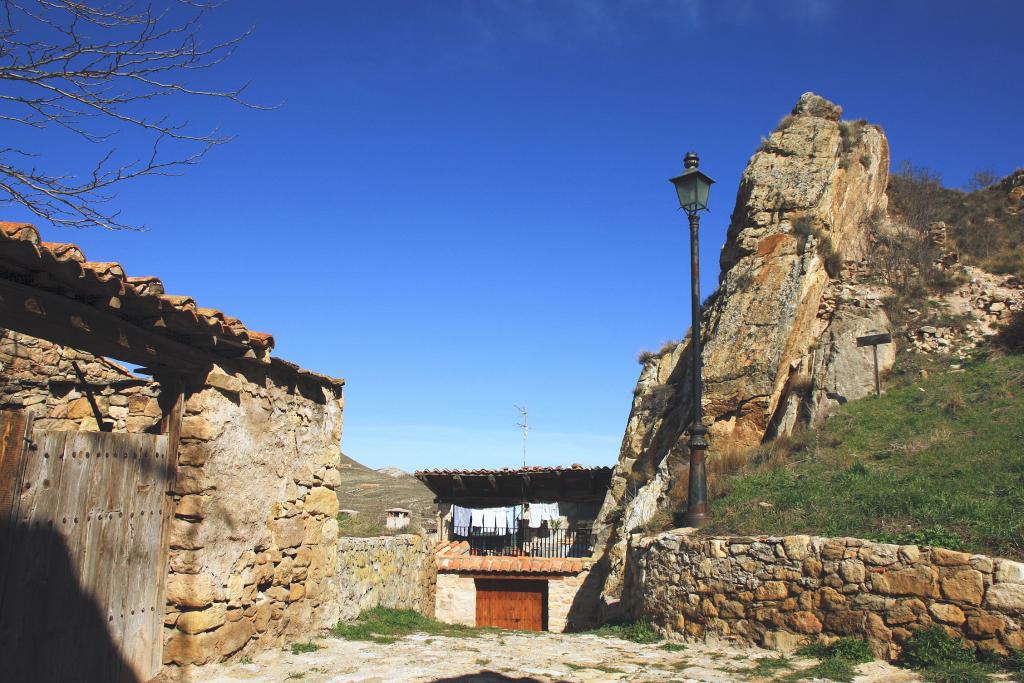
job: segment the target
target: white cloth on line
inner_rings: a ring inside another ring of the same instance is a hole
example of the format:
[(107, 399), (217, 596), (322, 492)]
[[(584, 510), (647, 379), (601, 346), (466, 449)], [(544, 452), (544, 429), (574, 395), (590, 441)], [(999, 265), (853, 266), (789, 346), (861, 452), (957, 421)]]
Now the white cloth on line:
[(454, 504), (452, 508), (453, 522), (453, 527), (459, 530), (465, 530), (472, 526), (472, 510), (468, 508), (462, 507)]
[(474, 528), (482, 528), (484, 525), (484, 510), (475, 508), (471, 510), (471, 526)]
[(529, 513), (529, 526), (535, 529), (540, 527), (543, 522), (559, 518), (558, 503), (531, 503)]

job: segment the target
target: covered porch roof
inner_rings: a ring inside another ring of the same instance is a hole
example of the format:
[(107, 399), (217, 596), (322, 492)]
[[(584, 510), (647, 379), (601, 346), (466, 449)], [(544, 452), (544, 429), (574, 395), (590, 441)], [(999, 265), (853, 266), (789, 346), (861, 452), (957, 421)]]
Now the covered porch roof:
[(515, 469), (499, 469), (455, 470), (441, 469), (416, 471), (415, 476), (435, 494), (437, 501), (453, 503), (469, 507), (494, 507), (527, 502), (598, 502), (603, 500), (610, 484), (612, 467), (585, 467), (575, 464), (570, 467), (531, 467)]

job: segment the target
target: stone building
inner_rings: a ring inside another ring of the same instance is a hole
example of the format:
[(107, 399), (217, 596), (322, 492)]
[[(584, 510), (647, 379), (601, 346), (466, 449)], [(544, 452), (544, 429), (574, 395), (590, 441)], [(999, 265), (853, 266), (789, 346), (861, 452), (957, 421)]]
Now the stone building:
[(596, 624), (599, 585), (590, 575), (595, 562), (593, 522), (606, 493), (612, 468), (572, 466), (490, 470), (432, 470), (416, 472), (416, 477), (435, 493), (438, 510), (439, 543), (436, 555), (436, 619), (465, 625), (559, 632), (583, 628)]
[(68, 658), (88, 680), (147, 680), (164, 664), (202, 664), (311, 633), (336, 621), (337, 497), (344, 382), (272, 357), (273, 336), (248, 329), (241, 321), (186, 297), (166, 294), (159, 279), (128, 277), (119, 263), (90, 262), (76, 245), (43, 242), (34, 226), (0, 222), (0, 464), (0, 601), (0, 639), (4, 652), (19, 653), (7, 670), (16, 680), (68, 680), (48, 652), (90, 653)]

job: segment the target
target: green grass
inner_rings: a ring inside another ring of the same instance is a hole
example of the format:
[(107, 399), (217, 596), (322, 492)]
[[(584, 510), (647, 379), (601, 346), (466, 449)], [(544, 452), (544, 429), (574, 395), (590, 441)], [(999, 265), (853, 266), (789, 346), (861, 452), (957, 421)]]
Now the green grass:
[(663, 639), (660, 634), (646, 621), (639, 620), (614, 624), (607, 624), (588, 632), (595, 635), (613, 637), (641, 644), (647, 644), (659, 642)]
[(664, 650), (670, 652), (675, 652), (682, 651), (686, 650), (686, 646), (676, 643), (664, 643), (660, 648)]
[(1017, 514), (1024, 505), (1024, 450), (1019, 445), (1024, 438), (1024, 355), (962, 362), (964, 372), (950, 372), (947, 364), (931, 363), (928, 379), (920, 379), (919, 369), (928, 362), (904, 354), (887, 391), (881, 398), (870, 397), (849, 403), (817, 430), (810, 430), (762, 450), (763, 461), (721, 481), (722, 493), (712, 503), (714, 521), (705, 533), (775, 534), (810, 533), (831, 536), (859, 536), (888, 542), (932, 544), (1009, 557), (1024, 558), (1024, 516)]
[(400, 638), (413, 633), (425, 633), (438, 636), (459, 637), (478, 637), (482, 632), (494, 629), (478, 629), (466, 626), (447, 624), (431, 619), (410, 610), (397, 610), (378, 607), (364, 612), (353, 622), (339, 622), (331, 631), (332, 635), (341, 639), (370, 641), (383, 644), (394, 643)]
[(999, 680), (1024, 681), (1024, 651), (1014, 651), (1005, 657), (973, 650), (960, 639), (949, 635), (942, 627), (934, 625), (917, 630), (905, 643), (900, 664), (918, 671), (923, 680), (929, 683), (984, 683), (995, 680), (993, 676), (1007, 671), (1010, 675), (1009, 680), (1004, 677)]
[(765, 657), (755, 660), (753, 665), (747, 668), (735, 670), (738, 673), (742, 673), (752, 676), (765, 678), (771, 678), (781, 671), (793, 669), (793, 665), (787, 657), (783, 655), (775, 657)]
[(290, 647), (291, 654), (298, 654), (314, 652), (322, 648), (320, 646), (310, 642), (305, 643), (293, 643)]
[(827, 644), (820, 641), (812, 643), (799, 649), (796, 653), (801, 656), (817, 658), (819, 663), (811, 667), (794, 672), (781, 679), (787, 682), (794, 682), (815, 678), (841, 682), (848, 682), (853, 680), (856, 674), (855, 667), (859, 664), (872, 661), (873, 657), (865, 641), (853, 638), (844, 637)]

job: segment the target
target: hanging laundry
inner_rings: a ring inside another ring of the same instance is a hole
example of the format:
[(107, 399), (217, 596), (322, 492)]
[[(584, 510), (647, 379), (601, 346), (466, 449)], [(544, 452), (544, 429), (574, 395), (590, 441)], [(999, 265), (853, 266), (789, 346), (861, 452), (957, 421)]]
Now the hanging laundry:
[(475, 508), (471, 510), (471, 526), (476, 529), (480, 529), (484, 527), (484, 510)]
[(472, 525), (472, 510), (467, 508), (456, 505), (452, 506), (453, 527), (460, 533), (465, 534)]
[(529, 511), (529, 526), (534, 529), (539, 528), (543, 523), (559, 517), (558, 508), (558, 503), (531, 503)]

